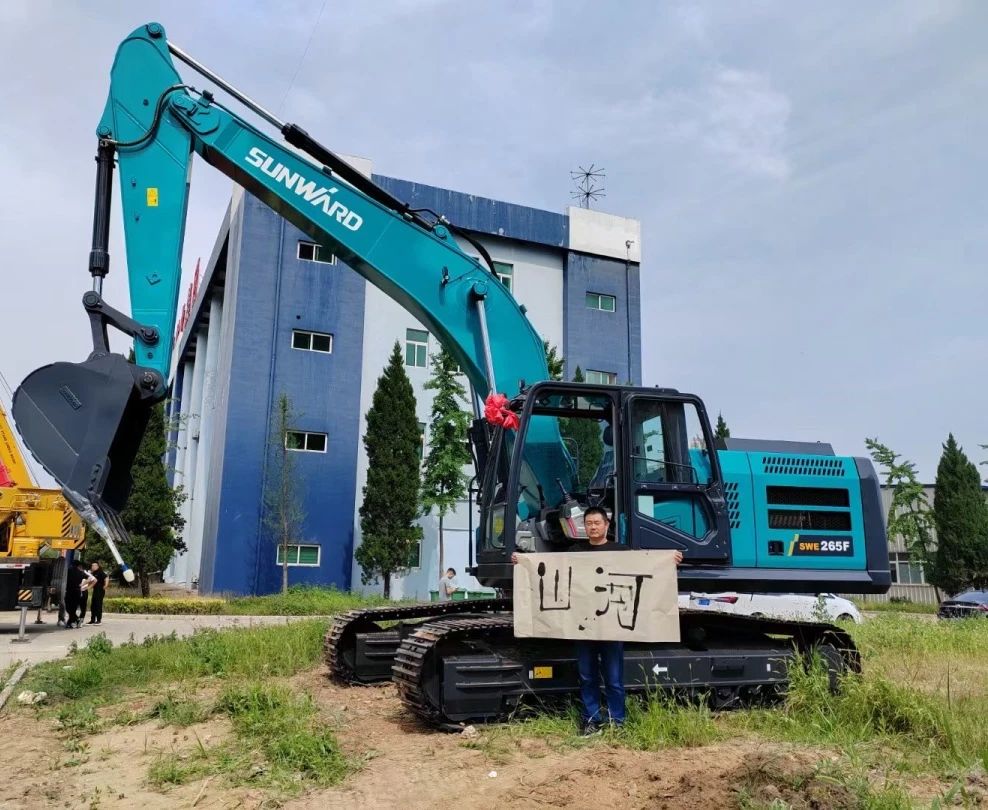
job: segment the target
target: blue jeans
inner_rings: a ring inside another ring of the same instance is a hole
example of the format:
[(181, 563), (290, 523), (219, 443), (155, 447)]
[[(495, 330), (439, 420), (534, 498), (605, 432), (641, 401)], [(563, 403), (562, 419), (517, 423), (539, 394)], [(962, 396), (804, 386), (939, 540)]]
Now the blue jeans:
[(605, 718), (601, 715), (600, 686), (602, 676), (604, 685), (608, 714), (611, 721), (618, 724), (623, 723), (625, 719), (625, 692), (623, 680), (624, 658), (623, 641), (576, 641), (576, 651), (584, 722), (602, 722)]

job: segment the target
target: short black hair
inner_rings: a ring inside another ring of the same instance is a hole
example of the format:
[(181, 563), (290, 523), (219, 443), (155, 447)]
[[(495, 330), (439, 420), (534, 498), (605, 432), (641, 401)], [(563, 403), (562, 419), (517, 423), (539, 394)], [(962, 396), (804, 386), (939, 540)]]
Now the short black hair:
[(598, 506), (591, 506), (585, 510), (583, 515), (584, 521), (592, 514), (598, 514), (602, 516), (605, 521), (609, 523), (610, 519), (605, 509)]
[(447, 572), (451, 572), (455, 575), (456, 575), (456, 571), (454, 568), (450, 567), (447, 570)]

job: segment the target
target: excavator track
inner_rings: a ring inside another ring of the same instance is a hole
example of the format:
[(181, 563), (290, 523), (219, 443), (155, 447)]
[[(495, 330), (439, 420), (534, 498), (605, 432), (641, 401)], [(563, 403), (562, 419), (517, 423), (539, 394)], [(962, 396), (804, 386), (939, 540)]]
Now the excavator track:
[(395, 657), (392, 679), (396, 686), (400, 698), (405, 707), (430, 725), (446, 728), (459, 728), (458, 724), (449, 721), (444, 714), (438, 698), (435, 694), (430, 695), (428, 680), (435, 663), (433, 654), (441, 643), (468, 639), (472, 641), (483, 639), (513, 639), (513, 617), (511, 613), (506, 614), (481, 617), (453, 617), (425, 623), (404, 639)]
[[(423, 621), (461, 614), (490, 613), (511, 609), (511, 599), (475, 599), (446, 602), (352, 610), (336, 617), (324, 638), (324, 658), (329, 669), (328, 675), (331, 679), (348, 684), (370, 684), (390, 679), (394, 653), (403, 637)], [(395, 626), (387, 629), (380, 627), (379, 622), (396, 622)], [(362, 648), (358, 657), (358, 642)], [(372, 663), (367, 665), (368, 658)]]
[[(457, 730), (465, 722), (495, 722), (507, 719), (527, 697), (568, 698), (578, 693), (572, 642), (514, 638), (511, 612), (481, 616), (448, 616), (421, 623), (401, 640), (394, 657), (392, 678), (404, 707), (430, 726)], [(630, 693), (660, 688), (707, 699), (715, 710), (774, 702), (784, 695), (789, 682), (788, 667), (819, 653), (831, 675), (831, 689), (838, 689), (841, 673), (860, 672), (860, 657), (849, 634), (843, 628), (825, 624), (712, 614), (708, 612), (681, 611), (683, 643), (660, 645), (629, 645), (624, 672), (638, 671), (639, 676), (625, 683)], [(707, 644), (696, 642), (698, 629), (707, 635)]]

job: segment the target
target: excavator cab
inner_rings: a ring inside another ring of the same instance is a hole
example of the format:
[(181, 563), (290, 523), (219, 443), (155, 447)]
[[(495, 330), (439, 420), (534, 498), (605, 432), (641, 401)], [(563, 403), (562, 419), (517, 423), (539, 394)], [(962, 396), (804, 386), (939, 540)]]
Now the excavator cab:
[(485, 585), (509, 589), (512, 576), (511, 553), (563, 551), (585, 538), (582, 515), (589, 506), (602, 506), (611, 516), (610, 530), (613, 541), (638, 549), (680, 549), (687, 560), (724, 566), (731, 562), (730, 529), (721, 473), (705, 408), (698, 398), (671, 390), (547, 382), (534, 385), (511, 404), (521, 417), (518, 431), (500, 427), (493, 433), (480, 479), (481, 524), (477, 536), (477, 576)]

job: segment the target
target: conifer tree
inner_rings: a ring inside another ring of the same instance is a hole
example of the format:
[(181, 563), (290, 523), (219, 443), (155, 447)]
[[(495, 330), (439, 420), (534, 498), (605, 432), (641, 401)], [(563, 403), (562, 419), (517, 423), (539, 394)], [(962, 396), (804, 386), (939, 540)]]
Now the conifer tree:
[[(575, 454), (578, 458), (578, 479), (576, 488), (585, 489), (592, 479), (604, 455), (604, 447), (600, 432), (600, 423), (595, 419), (586, 419), (573, 417), (559, 419), (561, 434), (568, 444), (575, 449)], [(578, 365), (573, 378), (573, 382), (585, 382), (584, 374)]]
[(279, 550), (278, 556), (281, 561), (282, 577), (281, 592), (287, 594), (289, 579), (289, 546), (298, 542), (305, 517), (303, 506), (303, 483), (298, 475), (292, 450), (301, 449), (293, 445), (298, 434), (290, 434), (290, 429), (297, 418), (288, 395), (282, 392), (275, 403), (270, 442), (272, 457), (267, 473), (264, 522)]
[(421, 439), (416, 416), (416, 402), (411, 383), (405, 371), (401, 347), (396, 341), (387, 366), (378, 381), (371, 406), (366, 415), (367, 426), (363, 441), (368, 458), (367, 482), (363, 489), (363, 502), (359, 510), (362, 540), (354, 555), (362, 570), (361, 578), (364, 585), (381, 578), (385, 597), (391, 597), (391, 575), (407, 570), (414, 544), (421, 540), (422, 530), (415, 522), (419, 514), (419, 475)]
[[(186, 524), (179, 510), (186, 497), (182, 489), (168, 486), (165, 457), (167, 445), (164, 404), (158, 404), (152, 410), (146, 431), (138, 449), (131, 472), (133, 484), (129, 498), (120, 518), (130, 537), (117, 545), (121, 555), (137, 576), (143, 597), (150, 597), (151, 576), (165, 570), (175, 553), (186, 551), (186, 545), (179, 533)], [(112, 570), (114, 563), (108, 548), (95, 531), (87, 530), (87, 559), (100, 561), (107, 570)]]
[(421, 502), (424, 515), (437, 509), (439, 534), (439, 577), (445, 572), (444, 518), (466, 494), (467, 477), (463, 469), (472, 460), (466, 440), (470, 417), (459, 404), (466, 401), (466, 390), (456, 377), (457, 363), (443, 347), (438, 355), (431, 355), (433, 373), (425, 388), (434, 392), (429, 430), (429, 449), (425, 461), (421, 497)]
[(936, 580), (933, 584), (952, 596), (968, 588), (982, 588), (988, 585), (988, 508), (976, 466), (968, 460), (951, 433), (943, 447), (943, 453), (938, 466), (933, 510), (937, 533)]
[(731, 435), (729, 427), (723, 417), (721, 413), (718, 413), (718, 417), (715, 429), (715, 438), (729, 438)]
[[(891, 492), (891, 503), (886, 517), (887, 531), (890, 538), (900, 537), (910, 554), (910, 558), (919, 561), (923, 568), (926, 581), (932, 584), (936, 579), (936, 551), (933, 541), (934, 518), (923, 485), (919, 480), (914, 463), (905, 460), (897, 453), (875, 439), (866, 438), (865, 442), (873, 460), (885, 472), (885, 485)], [(937, 600), (940, 601), (939, 589), (934, 586), (937, 593)]]
[(559, 353), (557, 347), (549, 343), (548, 339), (543, 339), (543, 346), (545, 353), (549, 375), (549, 379), (558, 381), (563, 379), (564, 373), (564, 359)]

